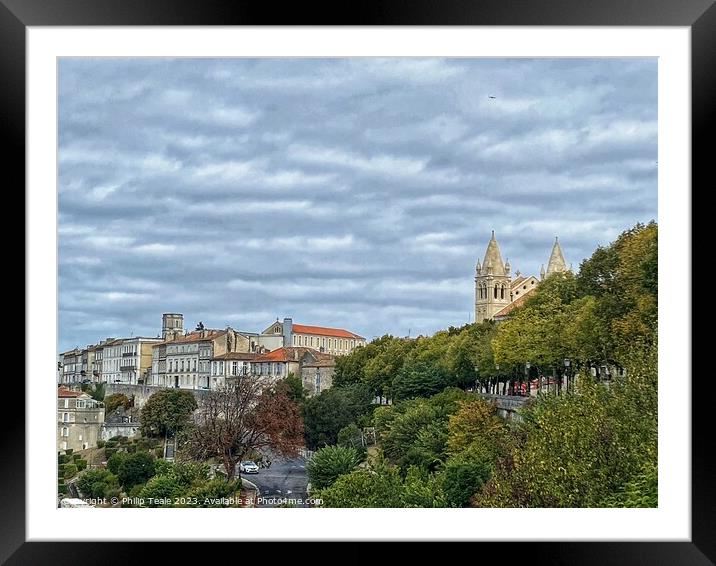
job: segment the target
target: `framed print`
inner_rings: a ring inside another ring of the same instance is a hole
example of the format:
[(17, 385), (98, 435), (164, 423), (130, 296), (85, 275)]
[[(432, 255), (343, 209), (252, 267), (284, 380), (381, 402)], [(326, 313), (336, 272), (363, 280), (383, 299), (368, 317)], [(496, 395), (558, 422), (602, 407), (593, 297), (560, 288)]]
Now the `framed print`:
[(349, 22), (329, 11), (272, 14), (254, 7), (180, 3), (170, 9), (106, 2), (1, 2), (0, 15), (8, 168), (27, 192), (27, 318), (24, 416), (8, 422), (4, 443), (3, 556), (11, 564), (50, 560), (87, 561), (109, 545), (116, 561), (165, 552), (152, 541), (234, 542), (259, 542), (406, 541), (494, 542), (511, 555), (551, 563), (709, 563), (715, 558), (712, 469), (707, 463), (706, 384), (691, 376), (691, 172), (706, 173), (706, 131), (716, 89), (712, 72), (716, 10), (709, 1), (604, 4), (527, 2), (518, 13), (499, 2), (359, 6)]

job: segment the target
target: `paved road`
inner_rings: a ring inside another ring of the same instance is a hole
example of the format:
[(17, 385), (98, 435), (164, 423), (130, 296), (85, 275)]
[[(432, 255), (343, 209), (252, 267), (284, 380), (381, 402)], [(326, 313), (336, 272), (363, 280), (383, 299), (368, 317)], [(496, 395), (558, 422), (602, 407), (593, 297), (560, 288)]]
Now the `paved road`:
[(269, 468), (261, 468), (258, 474), (242, 474), (243, 477), (257, 485), (261, 492), (257, 507), (275, 507), (283, 503), (282, 499), (302, 499), (302, 504), (292, 503), (298, 507), (306, 507), (306, 492), (308, 480), (305, 467), (307, 462), (303, 458), (289, 459), (275, 458)]

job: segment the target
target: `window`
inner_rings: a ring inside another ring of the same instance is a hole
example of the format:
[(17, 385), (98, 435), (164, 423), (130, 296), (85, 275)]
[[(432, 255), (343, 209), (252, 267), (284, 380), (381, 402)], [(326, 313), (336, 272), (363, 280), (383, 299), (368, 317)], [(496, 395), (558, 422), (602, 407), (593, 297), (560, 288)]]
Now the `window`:
[(62, 416), (62, 421), (65, 422), (69, 422), (69, 413), (63, 413)]
[(81, 441), (82, 441), (82, 437), (81, 433), (78, 437), (78, 440)]
[(64, 403), (63, 404), (64, 408), (68, 408), (69, 406), (69, 401), (68, 399), (64, 399)]
[(76, 408), (85, 408), (86, 404), (86, 402), (82, 400), (77, 400), (76, 403)]
[(69, 431), (68, 427), (64, 427), (63, 426), (61, 435), (64, 437), (68, 437), (69, 435)]

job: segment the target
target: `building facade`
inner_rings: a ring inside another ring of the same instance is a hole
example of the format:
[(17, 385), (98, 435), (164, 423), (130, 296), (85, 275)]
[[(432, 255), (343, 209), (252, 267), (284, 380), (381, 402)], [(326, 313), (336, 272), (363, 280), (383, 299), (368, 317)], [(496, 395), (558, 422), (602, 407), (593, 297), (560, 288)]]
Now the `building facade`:
[(91, 398), (88, 394), (59, 387), (57, 395), (57, 444), (58, 450), (82, 450), (96, 447), (101, 434), (101, 427), (104, 421), (104, 404)]
[(334, 356), (319, 351), (314, 349), (303, 347), (283, 347), (276, 350), (257, 356), (251, 363), (251, 375), (258, 377), (268, 377), (276, 380), (286, 378), (290, 373), (298, 377), (302, 377), (302, 369), (305, 365), (321, 361), (333, 361)]
[(516, 308), (522, 305), (530, 294), (537, 288), (541, 280), (554, 274), (570, 271), (567, 267), (559, 241), (556, 239), (551, 252), (546, 273), (542, 265), (540, 280), (533, 276), (524, 276), (518, 271), (512, 276), (509, 260), (503, 262), (499, 245), (493, 230), (492, 235), (487, 247), (482, 264), (478, 261), (476, 265), (475, 286), (475, 321), (479, 323), (488, 320), (504, 320)]
[(210, 388), (215, 389), (225, 384), (228, 378), (248, 376), (251, 375), (251, 363), (260, 355), (255, 353), (230, 352), (215, 356), (211, 359), (210, 380)]
[(366, 344), (365, 338), (350, 331), (342, 329), (306, 325), (293, 323), (292, 318), (284, 318), (282, 323), (278, 320), (264, 330), (262, 335), (281, 336), (283, 347), (311, 348), (323, 353), (334, 355), (345, 355), (351, 353), (356, 347), (360, 347)]
[(332, 387), (333, 378), (335, 373), (335, 359), (331, 357), (330, 359), (318, 359), (314, 361), (306, 361), (301, 368), (301, 378), (303, 386), (309, 396), (314, 396), (331, 387)]
[(60, 384), (70, 384), (82, 382), (82, 350), (76, 348), (72, 350), (64, 352), (60, 355), (62, 359), (62, 365), (60, 375)]
[(152, 364), (152, 346), (163, 341), (159, 338), (133, 337), (124, 339), (118, 339), (105, 343), (103, 347), (102, 364), (102, 381), (110, 383), (132, 384), (134, 385), (143, 384), (148, 370)]
[(211, 366), (213, 358), (229, 353), (248, 353), (249, 347), (249, 340), (244, 336), (230, 328), (223, 330), (204, 329), (190, 332), (179, 337), (155, 344), (153, 348), (151, 384), (164, 387), (170, 387), (188, 389), (209, 389), (211, 385)]

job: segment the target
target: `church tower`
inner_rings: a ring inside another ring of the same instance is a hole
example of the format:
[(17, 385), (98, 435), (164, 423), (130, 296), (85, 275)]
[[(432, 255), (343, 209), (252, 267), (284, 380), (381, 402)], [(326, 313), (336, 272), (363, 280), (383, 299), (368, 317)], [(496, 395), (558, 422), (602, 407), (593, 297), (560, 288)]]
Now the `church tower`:
[(555, 273), (562, 273), (568, 271), (562, 250), (557, 237), (556, 236), (554, 245), (550, 256), (546, 273), (546, 278)]
[(499, 247), (493, 229), (482, 264), (478, 261), (476, 266), (475, 287), (475, 322), (481, 322), (492, 318), (494, 314), (501, 310), (511, 302), (511, 286), (510, 265), (503, 263)]

